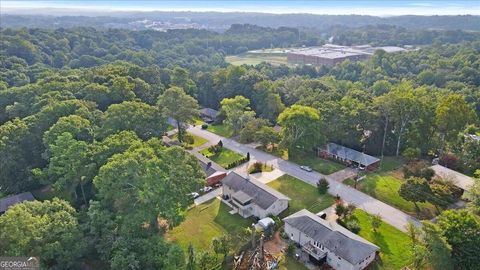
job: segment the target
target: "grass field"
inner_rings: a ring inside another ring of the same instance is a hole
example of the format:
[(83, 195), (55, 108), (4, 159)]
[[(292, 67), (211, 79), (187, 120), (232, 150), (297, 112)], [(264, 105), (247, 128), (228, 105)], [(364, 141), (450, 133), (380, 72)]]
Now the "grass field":
[(228, 138), (232, 136), (233, 134), (233, 130), (232, 132), (231, 128), (224, 124), (218, 124), (214, 125), (209, 125), (207, 129), (207, 130), (220, 136)]
[(224, 147), (223, 147), (221, 151), (218, 153), (211, 153), (208, 149), (208, 148), (201, 151), (200, 153), (203, 154), (214, 162), (225, 168), (227, 167), (227, 165), (243, 158), (243, 156), (231, 150)]
[(278, 53), (277, 54), (271, 53), (244, 53), (246, 54), (227, 56), (225, 61), (233, 65), (244, 65), (242, 64), (251, 65), (257, 65), (263, 62), (269, 63), (273, 65), (279, 65), (283, 64), (287, 65), (287, 58), (286, 54)]
[(334, 198), (328, 194), (320, 195), (315, 187), (300, 180), (294, 177), (288, 175), (284, 175), (267, 184), (269, 186), (273, 188), (287, 196), (291, 198), (291, 201), (289, 201), (289, 208), (281, 215), (288, 215), (296, 212), (300, 210), (305, 208), (314, 213), (317, 213), (326, 208), (330, 207), (334, 202)]
[[(209, 141), (205, 139), (199, 136), (198, 136), (188, 133), (188, 135), (192, 136), (194, 140), (195, 141), (191, 144), (186, 145), (192, 147), (194, 147), (192, 148), (200, 146), (208, 142)], [(172, 138), (172, 139), (177, 140), (177, 134), (175, 134)]]
[[(357, 183), (357, 189), (370, 195), (413, 216), (418, 216), (414, 204), (402, 198), (398, 193), (403, 180), (394, 177), (384, 173), (371, 173), (364, 179)], [(424, 214), (426, 218), (435, 216), (435, 207), (429, 203), (418, 203), (422, 214), (420, 218), (424, 216)], [(348, 184), (353, 186), (353, 181), (344, 181), (344, 184)]]
[(373, 232), (369, 215), (362, 210), (356, 209), (353, 217), (357, 219), (360, 225), (361, 229), (359, 233), (360, 236), (380, 247), (381, 252), (380, 254), (381, 260), (368, 269), (397, 270), (408, 265), (411, 261), (412, 254), (410, 246), (410, 240), (408, 236), (394, 227), (386, 223), (382, 222), (380, 226), (377, 230), (377, 232)]
[(230, 208), (217, 199), (213, 200), (195, 207), (188, 211), (185, 220), (178, 226), (169, 231), (166, 236), (169, 240), (177, 243), (186, 251), (190, 242), (196, 250), (212, 250), (211, 242), (213, 238), (226, 234), (234, 238), (233, 242), (238, 243), (237, 247), (241, 246), (240, 242), (242, 242), (241, 237), (243, 229), (251, 225), (252, 220), (244, 218), (237, 214), (233, 215), (229, 214)]

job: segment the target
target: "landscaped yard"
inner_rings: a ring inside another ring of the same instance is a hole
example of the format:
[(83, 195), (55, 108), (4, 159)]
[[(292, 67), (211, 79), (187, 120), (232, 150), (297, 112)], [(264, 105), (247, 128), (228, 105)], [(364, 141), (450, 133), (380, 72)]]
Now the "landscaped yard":
[(212, 160), (214, 162), (225, 168), (230, 164), (234, 162), (243, 158), (245, 157), (242, 155), (224, 147), (223, 147), (221, 151), (217, 153), (214, 153), (210, 152), (208, 148), (201, 151), (200, 153), (204, 155), (208, 158)]
[(220, 136), (225, 137), (227, 138), (232, 136), (233, 134), (233, 132), (230, 127), (224, 124), (217, 124), (213, 125), (209, 125), (207, 129), (207, 130)]
[[(411, 215), (417, 216), (415, 205), (411, 202), (407, 201), (401, 197), (398, 193), (403, 180), (394, 177), (394, 176), (383, 173), (371, 173), (357, 184), (357, 189), (370, 195)], [(417, 203), (420, 208), (422, 214), (420, 217), (426, 215), (431, 217), (435, 216), (435, 207), (429, 203)], [(353, 186), (353, 181), (344, 181), (344, 184), (348, 184)]]
[(409, 237), (404, 233), (389, 224), (382, 222), (380, 226), (377, 230), (377, 232), (373, 232), (369, 215), (362, 210), (356, 209), (354, 213), (354, 216), (358, 221), (361, 228), (359, 235), (371, 242), (380, 247), (381, 252), (380, 254), (381, 260), (374, 265), (371, 269), (397, 270), (410, 264), (412, 255)]
[(188, 211), (185, 220), (178, 226), (169, 231), (166, 236), (168, 240), (178, 243), (186, 252), (190, 243), (191, 243), (195, 250), (212, 250), (211, 242), (213, 238), (227, 234), (233, 237), (232, 243), (236, 243), (235, 246), (239, 248), (244, 241), (249, 239), (242, 239), (242, 230), (251, 225), (253, 221), (250, 219), (245, 219), (237, 214), (233, 215), (229, 214), (230, 208), (217, 199), (214, 199), (210, 201), (195, 207)]
[(295, 151), (290, 154), (288, 150), (277, 147), (272, 151), (264, 149), (263, 146), (259, 146), (256, 148), (281, 158), (287, 160), (291, 161), (299, 165), (303, 165), (310, 166), (314, 170), (322, 174), (328, 175), (343, 169), (345, 168), (345, 166), (337, 162), (324, 159), (318, 157), (312, 152)]
[[(192, 144), (188, 144), (187, 146), (189, 146), (193, 148), (196, 147), (200, 146), (208, 142), (209, 141), (201, 137), (188, 133), (187, 133), (188, 135), (193, 137), (194, 140)], [(173, 140), (177, 140), (178, 137), (176, 133), (172, 138)]]
[(275, 180), (266, 184), (292, 199), (289, 202), (289, 208), (281, 216), (286, 216), (305, 208), (314, 213), (317, 213), (334, 204), (334, 198), (328, 194), (320, 195), (315, 187), (289, 175), (283, 175)]

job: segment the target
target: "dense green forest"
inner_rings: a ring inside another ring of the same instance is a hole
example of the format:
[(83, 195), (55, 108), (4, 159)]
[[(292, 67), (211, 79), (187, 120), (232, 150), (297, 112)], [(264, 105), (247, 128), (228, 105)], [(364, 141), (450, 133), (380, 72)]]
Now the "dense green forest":
[[(255, 66), (228, 66), (223, 56), (251, 49), (319, 44), (322, 38), (290, 28), (273, 29), (249, 25), (235, 25), (223, 34), (201, 30), (177, 30), (165, 32), (83, 28), (57, 29), (2, 29), (0, 60), (0, 192), (3, 196), (27, 191), (50, 190), (45, 200), (55, 196), (61, 199), (27, 203), (9, 210), (0, 220), (0, 251), (10, 250), (15, 256), (31, 252), (41, 255), (43, 265), (49, 269), (77, 269), (87, 265), (98, 268), (125, 269), (181, 269), (185, 267), (187, 255), (176, 245), (163, 239), (165, 229), (179, 224), (192, 200), (185, 195), (203, 186), (204, 174), (195, 158), (179, 147), (164, 148), (160, 138), (168, 129), (166, 118), (175, 115), (175, 109), (189, 104), (182, 117), (189, 123), (198, 106), (221, 109), (221, 118), (234, 128), (234, 133), (245, 143), (259, 137), (274, 142), (272, 125), (279, 124), (283, 128), (279, 140), (284, 148), (309, 150), (330, 140), (375, 155), (401, 155), (407, 152), (430, 159), (438, 156), (451, 167), (469, 174), (480, 168), (480, 142), (469, 140), (467, 134), (480, 134), (480, 38), (460, 31), (451, 39), (446, 38), (415, 51), (392, 54), (379, 50), (366, 62), (346, 61), (334, 67), (301, 67), (273, 66), (265, 63)], [(364, 42), (369, 38), (358, 39), (354, 31), (347, 42)]]
[[(403, 27), (411, 29), (426, 29), (467, 30), (476, 31), (480, 30), (480, 17), (469, 15), (447, 16), (417, 16), (413, 15), (397, 16), (387, 16), (383, 17), (360, 15), (329, 15), (307, 14), (274, 14), (247, 12), (230, 12), (226, 13), (212, 12), (164, 12), (160, 11), (148, 12), (104, 12), (98, 11), (96, 17), (89, 16), (89, 12), (82, 11), (62, 10), (55, 10), (55, 15), (48, 11), (43, 12), (47, 15), (22, 15), (8, 14), (2, 15), (2, 21), (3, 27), (11, 28), (24, 27), (56, 28), (60, 25), (64, 27), (73, 27), (86, 26), (100, 28), (122, 28), (131, 29), (135, 27), (129, 22), (143, 20), (185, 22), (185, 17), (190, 22), (204, 25), (209, 29), (223, 31), (233, 24), (253, 24), (266, 27), (276, 28), (286, 26), (305, 29), (326, 30), (333, 26), (356, 27), (380, 24)], [(40, 14), (37, 10), (34, 14)]]

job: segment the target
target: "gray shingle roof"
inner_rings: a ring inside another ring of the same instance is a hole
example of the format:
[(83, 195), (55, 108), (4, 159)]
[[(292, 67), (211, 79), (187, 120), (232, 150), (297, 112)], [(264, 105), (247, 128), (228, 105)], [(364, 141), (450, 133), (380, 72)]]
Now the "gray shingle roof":
[(334, 222), (329, 222), (319, 217), (305, 209), (303, 209), (283, 219), (286, 223), (300, 231), (321, 244), (340, 257), (355, 265), (360, 262), (379, 249), (378, 247)]
[[(201, 154), (197, 152), (193, 151), (190, 151), (191, 154), (195, 156), (198, 160), (198, 161), (205, 173), (206, 173), (207, 177), (211, 176), (212, 174), (218, 171), (220, 171), (224, 172), (225, 170), (217, 164), (213, 162)], [(208, 164), (210, 161), (212, 165), (208, 166)]]
[(10, 196), (0, 200), (0, 213), (2, 213), (6, 211), (9, 207), (19, 203), (21, 203), (25, 201), (34, 201), (35, 199), (32, 194), (33, 193), (28, 192), (24, 192), (16, 195)]
[(248, 202), (252, 199), (249, 195), (244, 192), (240, 190), (232, 194), (232, 198), (236, 199), (239, 202), (243, 204), (247, 203)]
[(209, 108), (204, 108), (200, 110), (201, 115), (207, 116), (208, 117), (212, 119), (214, 119), (218, 116), (219, 112), (219, 111)]
[(365, 166), (368, 166), (377, 162), (381, 160), (377, 158), (360, 152), (353, 149), (349, 148), (333, 143), (328, 143), (325, 147), (324, 149), (329, 153), (337, 156), (344, 159), (350, 160)]
[(474, 179), (468, 176), (438, 164), (430, 167), (435, 171), (435, 174), (444, 179), (447, 179), (452, 181), (454, 185), (464, 190), (470, 190), (471, 187), (474, 183)]
[(253, 203), (254, 203), (263, 209), (266, 210), (278, 200), (281, 199), (290, 200), (290, 198), (275, 190), (269, 187), (264, 184), (253, 179), (247, 179), (243, 177), (235, 172), (230, 172), (222, 181), (223, 185), (228, 187), (235, 191), (242, 191), (246, 194), (252, 198)]

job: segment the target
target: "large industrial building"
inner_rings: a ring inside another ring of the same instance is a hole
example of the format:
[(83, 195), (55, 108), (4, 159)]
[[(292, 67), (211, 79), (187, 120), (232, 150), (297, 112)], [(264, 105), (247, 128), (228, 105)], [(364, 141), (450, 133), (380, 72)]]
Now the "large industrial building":
[(293, 49), (287, 52), (287, 60), (289, 64), (308, 65), (320, 66), (323, 65), (333, 66), (348, 59), (352, 61), (359, 61), (366, 60), (377, 50), (381, 49), (389, 53), (405, 51), (403, 48), (391, 46), (381, 47), (373, 47), (369, 45), (351, 46), (344, 46), (329, 44), (319, 47), (313, 47)]

